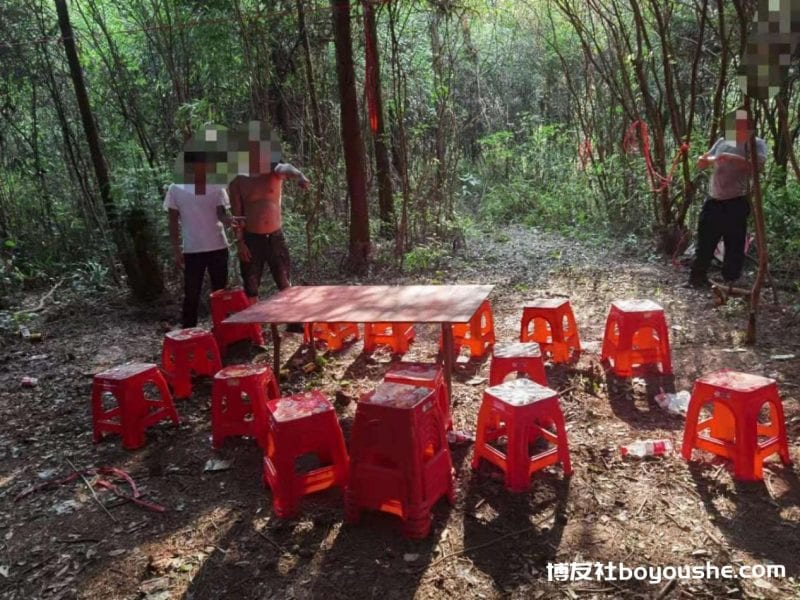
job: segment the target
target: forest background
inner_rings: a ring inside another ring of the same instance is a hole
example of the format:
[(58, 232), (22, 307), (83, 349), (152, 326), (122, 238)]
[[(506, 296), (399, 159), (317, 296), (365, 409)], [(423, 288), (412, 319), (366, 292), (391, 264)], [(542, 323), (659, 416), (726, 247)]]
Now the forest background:
[[(362, 275), (375, 265), (407, 272), (434, 268), (476, 235), (502, 236), (502, 226), (511, 222), (557, 230), (581, 238), (620, 238), (634, 250), (675, 258), (691, 243), (708, 176), (695, 168), (696, 159), (721, 133), (721, 118), (743, 101), (735, 74), (758, 2), (741, 0), (401, 0), (359, 2), (341, 0), (132, 0), (123, 3), (98, 0), (7, 0), (0, 4), (0, 309), (7, 308), (21, 291), (63, 279), (80, 290), (127, 285), (138, 299), (156, 296), (180, 277), (171, 265), (162, 201), (176, 155), (188, 138), (209, 123), (230, 127), (254, 118), (271, 124), (283, 141), (284, 159), (303, 169), (313, 183), (311, 190), (285, 189), (284, 227), (303, 277), (339, 269)], [(793, 154), (800, 126), (797, 69), (793, 67), (774, 99), (752, 103), (758, 134), (766, 139), (771, 150), (762, 186), (772, 273), (783, 283), (795, 287), (800, 277), (800, 191)], [(76, 69), (78, 62), (87, 94), (82, 106)], [(73, 41), (77, 52), (71, 65), (67, 53)]]

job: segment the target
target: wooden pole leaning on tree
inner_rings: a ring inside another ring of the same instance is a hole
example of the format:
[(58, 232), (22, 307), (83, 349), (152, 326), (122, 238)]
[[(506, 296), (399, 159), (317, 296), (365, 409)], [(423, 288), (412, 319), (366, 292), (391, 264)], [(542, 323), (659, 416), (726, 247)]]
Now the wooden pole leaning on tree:
[[(749, 143), (750, 147), (749, 159), (751, 163), (753, 179), (751, 199), (753, 216), (755, 225), (756, 241), (758, 256), (758, 266), (755, 280), (751, 289), (749, 311), (745, 342), (749, 344), (754, 344), (756, 340), (756, 321), (761, 292), (768, 266), (768, 261), (766, 239), (766, 231), (763, 210), (759, 173), (758, 154), (756, 143), (755, 126), (750, 131)], [(745, 96), (744, 107), (747, 114), (748, 123), (752, 123), (750, 100), (750, 96)]]

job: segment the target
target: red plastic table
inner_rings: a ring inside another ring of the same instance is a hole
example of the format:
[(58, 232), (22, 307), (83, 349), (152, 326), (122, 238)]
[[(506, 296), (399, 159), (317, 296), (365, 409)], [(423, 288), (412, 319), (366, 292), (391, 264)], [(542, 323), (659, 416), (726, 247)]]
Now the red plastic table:
[(279, 323), (356, 322), (441, 323), (444, 344), (443, 354), (445, 377), (449, 394), (451, 387), (451, 375), (453, 367), (453, 348), (452, 323), (468, 323), (494, 288), (490, 285), (413, 285), (409, 286), (293, 286), (277, 293), (267, 299), (229, 317), (224, 323), (236, 324), (253, 323), (270, 323), (274, 348), (274, 370), (277, 375), (280, 365), (280, 339), (277, 328)]

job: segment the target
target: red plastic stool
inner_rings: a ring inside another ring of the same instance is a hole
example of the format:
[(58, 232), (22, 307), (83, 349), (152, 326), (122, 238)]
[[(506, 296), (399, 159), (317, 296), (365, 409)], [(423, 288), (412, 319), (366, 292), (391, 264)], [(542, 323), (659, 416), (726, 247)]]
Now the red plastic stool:
[(556, 363), (565, 363), (575, 359), (581, 350), (577, 325), (568, 299), (540, 299), (526, 304), (523, 309), (520, 338), (520, 342), (535, 342), (540, 344), (542, 352)]
[(221, 353), (225, 352), (228, 346), (236, 342), (248, 339), (255, 345), (264, 345), (264, 338), (260, 324), (224, 324), (223, 321), (232, 315), (249, 307), (251, 303), (242, 288), (217, 290), (210, 295), (210, 300), (214, 335)]
[[(702, 377), (695, 382), (687, 413), (682, 449), (682, 456), (690, 461), (694, 447), (732, 460), (735, 479), (743, 480), (763, 480), (763, 459), (777, 452), (784, 465), (791, 465), (782, 405), (775, 380), (755, 375), (723, 370)], [(698, 422), (701, 407), (709, 403), (713, 405), (713, 416)], [(759, 414), (765, 402), (769, 406), (770, 424), (759, 424)]]
[[(177, 425), (179, 418), (172, 401), (167, 383), (156, 365), (145, 363), (136, 363), (118, 366), (95, 375), (93, 381), (92, 397), (93, 441), (98, 443), (106, 432), (121, 434), (123, 447), (131, 451), (145, 444), (145, 430), (150, 426), (167, 418)], [(103, 394), (112, 394), (118, 406), (108, 409), (103, 408)], [(145, 388), (146, 384), (153, 384), (158, 391), (159, 399), (146, 398)]]
[(391, 366), (384, 376), (384, 383), (397, 383), (435, 390), (436, 397), (439, 405), (440, 412), (444, 417), (447, 431), (452, 429), (452, 419), (449, 399), (442, 369), (439, 365), (431, 363), (413, 362), (397, 362)]
[(547, 386), (547, 379), (539, 344), (533, 343), (518, 343), (510, 343), (496, 344), (493, 348), (489, 377), (489, 386), (495, 386), (501, 384), (509, 373), (514, 372), (527, 375), (532, 380), (542, 385)]
[(671, 357), (668, 329), (663, 309), (660, 305), (650, 300), (618, 300), (612, 302), (607, 319), (601, 354), (601, 362), (608, 361), (616, 375), (622, 377), (630, 377), (642, 371), (646, 365), (659, 365), (662, 376), (672, 374)]
[(362, 509), (378, 510), (399, 516), (403, 521), (403, 534), (413, 539), (422, 539), (429, 534), (431, 507), (444, 495), (452, 505), (456, 499), (450, 451), (446, 440), (445, 417), (441, 414), (434, 390), (395, 383), (383, 383), (375, 390), (362, 397), (357, 406), (351, 437), (350, 475), (345, 495), (345, 517), (348, 522), (358, 522)]
[[(314, 390), (289, 397), (270, 400), (266, 406), (269, 415), (264, 453), (264, 481), (272, 490), (274, 513), (281, 518), (290, 518), (296, 514), (303, 496), (335, 486), (344, 487), (347, 481), (348, 459), (342, 432), (333, 406), (321, 392)], [(295, 463), (299, 457), (314, 453), (323, 465), (304, 473), (296, 471)]]
[(212, 429), (212, 448), (219, 449), (227, 436), (248, 436), (257, 438), (263, 444), (267, 423), (267, 413), (266, 404), (268, 400), (281, 397), (277, 381), (269, 366), (261, 364), (242, 364), (225, 367), (215, 374), (212, 390), (211, 417)]
[[(452, 325), (454, 348), (456, 356), (460, 353), (462, 347), (468, 347), (471, 359), (478, 359), (484, 356), (488, 348), (495, 343), (495, 336), (491, 306), (488, 300), (484, 300), (473, 317), (468, 323)], [(439, 344), (439, 351), (443, 352), (443, 341), (440, 335)]]
[(162, 368), (167, 379), (171, 384), (175, 398), (188, 398), (192, 392), (192, 375), (203, 375), (212, 376), (222, 368), (218, 348), (214, 337), (211, 333), (199, 328), (187, 328), (168, 332), (164, 337), (162, 349)]
[(310, 344), (312, 339), (324, 342), (328, 350), (335, 352), (342, 349), (345, 342), (358, 340), (360, 336), (357, 323), (315, 323), (311, 324), (306, 324), (304, 328), (304, 344)]
[[(565, 477), (571, 475), (572, 470), (564, 419), (559, 405), (557, 392), (527, 379), (515, 379), (486, 389), (479, 413), (472, 465), (473, 470), (478, 469), (482, 458), (500, 468), (505, 474), (505, 485), (511, 492), (525, 492), (530, 486), (530, 478), (533, 473), (561, 461)], [(540, 437), (553, 446), (532, 456), (529, 452), (529, 446)], [(503, 437), (508, 439), (505, 453), (489, 444)], [(541, 423), (552, 423), (555, 428), (555, 434), (543, 427)]]
[(415, 333), (413, 324), (409, 323), (400, 323), (378, 322), (376, 323), (365, 323), (364, 334), (364, 352), (371, 352), (375, 350), (378, 345), (387, 345), (391, 347), (393, 352), (397, 354), (403, 354), (407, 352), (410, 344), (415, 338)]

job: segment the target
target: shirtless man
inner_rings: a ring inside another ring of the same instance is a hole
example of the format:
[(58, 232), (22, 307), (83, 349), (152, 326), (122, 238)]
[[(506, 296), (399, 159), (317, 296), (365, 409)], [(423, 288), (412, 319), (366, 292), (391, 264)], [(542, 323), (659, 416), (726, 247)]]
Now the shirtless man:
[(269, 161), (276, 156), (264, 153), (264, 142), (250, 140), (249, 152), (249, 175), (239, 175), (232, 180), (228, 189), (233, 217), (243, 217), (244, 226), (237, 229), (237, 248), (245, 291), (252, 302), (257, 298), (265, 262), (279, 290), (291, 287), (289, 252), (282, 229), (282, 184), (285, 179), (295, 179), (301, 189), (309, 188), (310, 182), (301, 171), (289, 164)]

